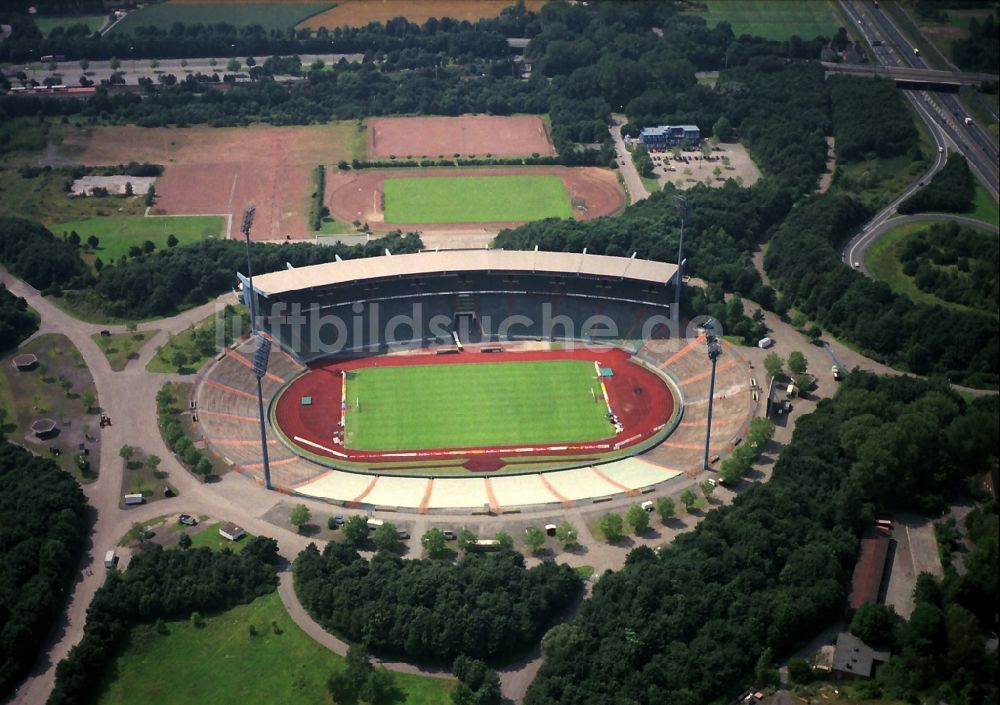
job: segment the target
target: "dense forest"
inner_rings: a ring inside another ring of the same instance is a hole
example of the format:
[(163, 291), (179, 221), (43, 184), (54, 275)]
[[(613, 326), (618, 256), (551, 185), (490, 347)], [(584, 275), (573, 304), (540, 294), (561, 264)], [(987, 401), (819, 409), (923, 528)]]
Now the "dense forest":
[(907, 214), (929, 212), (965, 213), (973, 211), (976, 181), (969, 168), (965, 157), (955, 152), (948, 155), (948, 160), (943, 168), (934, 176), (929, 184), (902, 202), (897, 209), (900, 214)]
[(253, 537), (238, 556), (227, 550), (216, 552), (207, 548), (167, 550), (156, 544), (132, 556), (126, 572), (111, 571), (88, 608), (83, 638), (57, 666), (55, 686), (47, 705), (79, 705), (94, 702), (111, 661), (126, 644), (131, 626), (163, 619), (186, 619), (194, 613), (220, 610), (248, 602), (275, 589), (277, 581), (274, 565), (277, 558), (277, 543), (271, 538)]
[(863, 80), (841, 75), (829, 76), (827, 83), (831, 103), (837, 159), (849, 162), (854, 162), (874, 157), (887, 158), (912, 152), (914, 158), (919, 156), (918, 134), (911, 114), (906, 108), (892, 80), (879, 78)]
[(64, 608), (65, 598), (75, 576), (90, 522), (84, 494), (71, 476), (64, 472), (52, 461), (40, 458), (0, 437), (0, 562), (3, 568), (0, 572), (0, 697), (5, 697), (31, 668), (49, 631)]
[[(108, 315), (129, 318), (170, 315), (182, 309), (200, 304), (236, 286), (235, 273), (246, 269), (245, 245), (237, 241), (213, 240), (158, 251), (106, 264), (95, 275), (80, 258), (78, 245), (54, 236), (40, 224), (18, 218), (0, 218), (0, 263), (33, 286), (47, 293), (83, 298)], [(415, 252), (422, 247), (417, 235), (393, 233), (357, 246), (336, 245), (321, 247), (303, 243), (275, 245), (256, 243), (252, 247), (255, 270), (258, 274), (285, 269), (287, 263), (304, 266), (334, 261), (337, 256), (347, 259), (382, 255), (386, 248), (397, 254)]]
[(525, 570), (523, 556), (510, 550), (488, 555), (469, 553), (455, 564), (432, 559), (405, 560), (384, 550), (377, 553), (370, 561), (360, 556), (352, 545), (329, 542), (321, 554), (313, 543), (295, 559), (293, 567), (296, 591), (301, 603), (322, 626), (352, 641), (359, 642), (376, 653), (422, 661), (451, 662), (458, 654), (483, 659), (507, 659), (529, 648), (580, 593), (581, 577), (571, 567), (547, 561)]
[(997, 267), (1000, 260), (1000, 243), (995, 235), (952, 222), (931, 225), (928, 229), (915, 233), (903, 242), (899, 257), (903, 273), (912, 277), (918, 288), (941, 299), (983, 311), (995, 316), (1000, 308), (1000, 272)]
[(993, 13), (985, 18), (980, 20), (975, 17), (969, 18), (968, 29), (968, 35), (954, 40), (951, 46), (952, 58), (961, 69), (996, 73), (1000, 67), (1000, 23)]
[[(999, 421), (996, 398), (978, 399), (969, 406), (943, 386), (903, 377), (882, 378), (856, 372), (843, 382), (835, 399), (821, 401), (814, 413), (798, 420), (792, 441), (782, 452), (769, 483), (750, 486), (728, 506), (714, 510), (691, 532), (680, 536), (659, 555), (646, 548), (634, 549), (621, 572), (605, 573), (575, 619), (551, 629), (541, 643), (545, 661), (525, 700), (528, 705), (570, 705), (586, 703), (700, 705), (722, 701), (752, 682), (757, 665), (766, 666), (837, 615), (842, 608), (861, 529), (879, 513), (894, 510), (938, 511), (962, 480), (996, 465)], [(980, 637), (977, 658), (966, 673), (978, 687), (989, 687), (989, 668), (972, 669), (987, 662)], [(973, 615), (982, 614), (981, 591), (958, 592), (957, 600)], [(972, 690), (950, 702), (971, 705), (978, 702)], [(978, 636), (992, 627), (991, 620), (980, 618), (974, 629)], [(992, 571), (996, 572), (996, 552), (992, 553)], [(922, 689), (934, 687), (934, 681), (924, 681)]]
[(922, 375), (945, 375), (952, 381), (973, 386), (996, 387), (999, 381), (1000, 338), (995, 319), (986, 314), (953, 310), (917, 303), (904, 295), (893, 293), (886, 284), (871, 280), (843, 264), (836, 248), (862, 224), (871, 213), (852, 197), (828, 193), (811, 199), (793, 212), (772, 237), (765, 259), (766, 270), (787, 304), (801, 311), (834, 334), (854, 342), (868, 356)]
[(35, 315), (30, 311), (24, 298), (15, 296), (9, 292), (5, 284), (0, 284), (0, 354), (14, 347), (38, 329), (38, 321)]

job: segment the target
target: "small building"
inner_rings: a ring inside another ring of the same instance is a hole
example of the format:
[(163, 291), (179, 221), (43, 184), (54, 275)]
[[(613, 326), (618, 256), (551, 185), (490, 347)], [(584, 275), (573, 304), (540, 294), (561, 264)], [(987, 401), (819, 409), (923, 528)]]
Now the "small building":
[(640, 139), (649, 151), (662, 150), (682, 144), (688, 144), (692, 146), (698, 145), (701, 141), (700, 129), (694, 125), (682, 125), (676, 126), (663, 125), (655, 127), (643, 128), (640, 132)]
[(882, 591), (883, 580), (886, 576), (886, 564), (889, 553), (890, 539), (885, 536), (873, 536), (862, 539), (860, 553), (853, 573), (849, 601), (849, 608), (853, 611), (865, 604), (879, 602)]
[(40, 439), (45, 439), (54, 437), (57, 433), (57, 425), (55, 421), (47, 418), (35, 420), (31, 425), (30, 429), (35, 436)]
[(874, 674), (878, 664), (887, 662), (890, 658), (890, 652), (874, 649), (850, 633), (842, 632), (838, 636), (833, 658), (831, 673), (834, 678), (844, 680), (863, 678), (871, 678)]
[(15, 356), (12, 361), (13, 364), (18, 371), (28, 371), (34, 369), (38, 364), (38, 359), (36, 355), (28, 353)]
[(243, 529), (232, 523), (225, 523), (219, 526), (219, 535), (222, 537), (234, 542), (244, 537), (246, 533)]
[(130, 494), (124, 494), (124, 505), (139, 505), (144, 503), (144, 499), (142, 493), (134, 493)]

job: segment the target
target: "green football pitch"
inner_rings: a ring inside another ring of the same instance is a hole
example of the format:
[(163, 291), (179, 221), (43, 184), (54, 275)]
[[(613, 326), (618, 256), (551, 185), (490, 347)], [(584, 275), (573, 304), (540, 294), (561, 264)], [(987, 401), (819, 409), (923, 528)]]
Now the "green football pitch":
[(558, 361), (427, 365), (362, 368), (348, 373), (346, 395), (348, 406), (345, 424), (347, 449), (363, 450), (419, 449), (472, 447), (594, 441), (614, 435), (592, 362), (575, 360)]
[(531, 221), (551, 217), (570, 218), (572, 210), (562, 178), (554, 175), (485, 175), (479, 176), (396, 178), (386, 179), (383, 185), (385, 204), (385, 223), (397, 224), (438, 223), (465, 223)]

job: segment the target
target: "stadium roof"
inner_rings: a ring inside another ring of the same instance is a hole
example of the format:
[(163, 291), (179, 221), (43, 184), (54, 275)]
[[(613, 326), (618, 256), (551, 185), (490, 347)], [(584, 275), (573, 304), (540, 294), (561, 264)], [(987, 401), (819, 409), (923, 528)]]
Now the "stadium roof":
[(267, 296), (325, 286), (368, 280), (447, 272), (539, 272), (577, 276), (581, 275), (623, 279), (666, 285), (676, 273), (677, 265), (647, 260), (600, 255), (556, 252), (484, 249), (436, 251), (347, 260), (273, 272), (255, 277), (254, 288), (258, 293)]

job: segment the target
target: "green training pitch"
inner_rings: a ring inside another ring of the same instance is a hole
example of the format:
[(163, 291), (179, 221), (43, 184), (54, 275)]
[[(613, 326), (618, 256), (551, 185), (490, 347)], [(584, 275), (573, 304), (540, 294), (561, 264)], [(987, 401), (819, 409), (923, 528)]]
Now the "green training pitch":
[(529, 175), (485, 176), (395, 178), (386, 179), (383, 185), (385, 200), (385, 222), (396, 224), (435, 223), (469, 223), (531, 221), (551, 217), (570, 218), (572, 210), (562, 179), (554, 175)]
[(817, 36), (832, 37), (840, 26), (827, 0), (706, 0), (707, 11), (697, 13), (705, 18), (710, 27), (721, 21), (729, 22), (735, 35), (747, 34), (772, 40), (783, 41), (795, 36), (805, 39), (811, 39)]
[(180, 246), (206, 239), (218, 237), (223, 233), (224, 219), (220, 216), (172, 216), (166, 217), (110, 216), (59, 223), (51, 227), (52, 232), (59, 234), (76, 231), (84, 243), (91, 234), (99, 238), (98, 249), (89, 251), (107, 264), (127, 255), (131, 246), (141, 247), (146, 240), (153, 242), (157, 250), (167, 249), (169, 235), (174, 234)]
[(187, 24), (212, 24), (222, 21), (238, 27), (260, 25), (265, 31), (286, 30), (310, 17), (334, 6), (334, 2), (254, 2), (242, 4), (229, 2), (215, 3), (179, 3), (170, 2), (159, 4), (147, 4), (144, 8), (130, 13), (111, 30), (110, 34), (130, 33), (141, 27), (152, 26), (169, 31), (175, 22)]
[(364, 368), (347, 373), (346, 447), (359, 450), (454, 448), (593, 441), (614, 435), (592, 362), (576, 360), (557, 361), (426, 365)]

